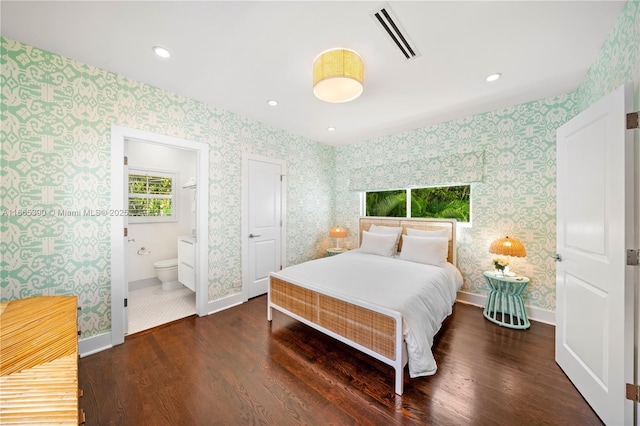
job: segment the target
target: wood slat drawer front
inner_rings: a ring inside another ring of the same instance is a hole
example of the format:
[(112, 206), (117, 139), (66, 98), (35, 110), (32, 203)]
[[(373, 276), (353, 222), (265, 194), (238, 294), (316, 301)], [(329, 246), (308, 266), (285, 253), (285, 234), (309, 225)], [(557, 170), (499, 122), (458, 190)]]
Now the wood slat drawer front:
[(5, 302), (0, 308), (2, 327), (0, 331), (0, 350), (2, 354), (0, 361), (0, 424), (78, 424), (80, 413), (78, 405), (78, 368), (77, 323), (77, 300), (75, 296), (44, 296)]

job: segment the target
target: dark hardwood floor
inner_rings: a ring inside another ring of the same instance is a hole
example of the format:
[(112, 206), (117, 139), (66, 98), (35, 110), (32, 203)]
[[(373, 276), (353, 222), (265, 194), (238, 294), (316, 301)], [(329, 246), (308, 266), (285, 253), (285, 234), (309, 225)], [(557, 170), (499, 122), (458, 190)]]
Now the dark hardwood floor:
[(405, 367), (405, 390), (402, 396), (394, 394), (394, 369), (276, 311), (272, 324), (266, 320), (266, 295), (236, 307), (203, 318), (191, 317), (127, 338), (124, 344), (79, 360), (79, 383), (84, 392), (79, 404), (86, 413), (87, 425), (221, 425), (225, 424), (312, 425), (382, 425), (405, 424), (438, 425), (601, 425), (600, 421), (554, 361), (554, 327), (534, 322), (529, 330), (523, 331), (502, 328), (484, 319), (480, 308), (457, 303), (435, 340), (433, 350), (439, 368), (435, 376), (410, 379)]

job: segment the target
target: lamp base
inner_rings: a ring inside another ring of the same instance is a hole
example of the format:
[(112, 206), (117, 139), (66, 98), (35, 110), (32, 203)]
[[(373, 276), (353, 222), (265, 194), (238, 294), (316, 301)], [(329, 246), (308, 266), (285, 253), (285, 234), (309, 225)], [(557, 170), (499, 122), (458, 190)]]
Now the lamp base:
[(508, 266), (506, 266), (503, 272), (503, 275), (506, 277), (514, 277), (518, 274), (516, 274), (510, 271)]

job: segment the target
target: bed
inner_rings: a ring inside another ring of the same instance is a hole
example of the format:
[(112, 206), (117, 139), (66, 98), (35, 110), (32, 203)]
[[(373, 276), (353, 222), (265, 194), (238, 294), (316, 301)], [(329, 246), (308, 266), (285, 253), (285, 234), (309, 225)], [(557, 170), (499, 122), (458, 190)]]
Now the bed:
[[(359, 248), (344, 253), (291, 266), (270, 274), (267, 317), (271, 322), (274, 309), (341, 341), (393, 367), (395, 371), (395, 393), (403, 394), (403, 369), (408, 363), (410, 378), (435, 374), (437, 368), (431, 349), (434, 337), (446, 317), (451, 313), (457, 292), (462, 284), (462, 277), (456, 266), (456, 221), (452, 219), (414, 219), (371, 217), (360, 217), (359, 222)], [(438, 239), (439, 254), (443, 259), (441, 263), (423, 263), (421, 251), (428, 239), (429, 244)], [(387, 248), (396, 237), (393, 253), (376, 253), (377, 247), (370, 242), (384, 241)], [(396, 236), (390, 231), (394, 229), (402, 235)], [(428, 238), (433, 234), (440, 238)], [(402, 248), (404, 243), (406, 248), (403, 255)]]

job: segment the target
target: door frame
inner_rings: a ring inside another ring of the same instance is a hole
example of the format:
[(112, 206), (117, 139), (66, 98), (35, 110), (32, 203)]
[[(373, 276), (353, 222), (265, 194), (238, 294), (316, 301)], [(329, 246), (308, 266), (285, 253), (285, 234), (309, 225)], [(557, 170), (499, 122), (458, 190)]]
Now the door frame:
[[(624, 204), (623, 221), (624, 232), (618, 228), (610, 226), (613, 218), (605, 216), (609, 233), (616, 232), (623, 243), (614, 247), (618, 250), (623, 250), (620, 256), (607, 259), (609, 264), (621, 269), (620, 283), (622, 296), (622, 318), (623, 328), (621, 337), (623, 341), (622, 348), (616, 347), (616, 352), (623, 358), (618, 373), (622, 373), (622, 383), (616, 380), (607, 378), (601, 387), (609, 386), (609, 393), (616, 404), (614, 412), (622, 416), (624, 424), (633, 424), (637, 404), (625, 398), (625, 383), (637, 383), (637, 375), (636, 366), (638, 362), (636, 318), (638, 313), (634, 305), (638, 297), (637, 284), (638, 268), (625, 263), (627, 250), (637, 248), (638, 222), (637, 210), (638, 202), (638, 195), (637, 144), (637, 138), (631, 135), (632, 130), (625, 130), (625, 115), (632, 110), (633, 96), (631, 84), (625, 84), (610, 92), (557, 130), (557, 148), (560, 152), (560, 143), (565, 135), (584, 129), (589, 122), (585, 121), (585, 114), (607, 119), (606, 123), (609, 134), (616, 133), (616, 142), (620, 138), (623, 144), (624, 182), (618, 193)], [(565, 267), (556, 266), (557, 319), (555, 360), (590, 405), (596, 397), (580, 374), (586, 368), (580, 359), (574, 365), (567, 361), (567, 357), (575, 358), (565, 350), (561, 351), (563, 344), (561, 340), (566, 326), (562, 301), (567, 297), (559, 294), (566, 284), (561, 274)], [(558, 258), (560, 262), (574, 262), (574, 257), (569, 255), (572, 251), (567, 249), (562, 233), (559, 229), (557, 233), (556, 252), (567, 259)], [(611, 406), (599, 406), (598, 415), (611, 415)], [(606, 313), (619, 309), (616, 303), (607, 302)], [(560, 227), (562, 206), (558, 200), (557, 226)], [(603, 363), (610, 367), (613, 363), (605, 354)], [(558, 151), (557, 158), (559, 166), (563, 157)], [(563, 195), (558, 187), (557, 195), (559, 200)], [(558, 176), (558, 186), (562, 182)], [(610, 417), (603, 421), (613, 421)]]
[(282, 175), (281, 192), (281, 215), (282, 225), (280, 230), (281, 260), (282, 268), (286, 267), (286, 238), (287, 233), (286, 208), (286, 161), (244, 152), (243, 152), (242, 157), (242, 185), (241, 206), (242, 216), (241, 220), (242, 262), (242, 295), (243, 301), (247, 301), (249, 296), (250, 276), (249, 253), (249, 213), (248, 209), (249, 203), (249, 161), (260, 161), (272, 164), (276, 164), (280, 166)]
[[(116, 211), (125, 210), (124, 199), (124, 167), (123, 163), (125, 140), (138, 140), (163, 146), (188, 150), (196, 153), (196, 180), (198, 184), (196, 188), (196, 235), (198, 243), (195, 260), (197, 272), (196, 291), (196, 312), (198, 316), (207, 315), (208, 297), (208, 205), (208, 190), (209, 146), (206, 144), (117, 125), (111, 125), (111, 210)], [(125, 268), (125, 257), (127, 253), (125, 248), (123, 232), (125, 221), (123, 216), (111, 215), (111, 342), (113, 346), (124, 342), (125, 322), (125, 311), (124, 304), (126, 292), (127, 272)]]

